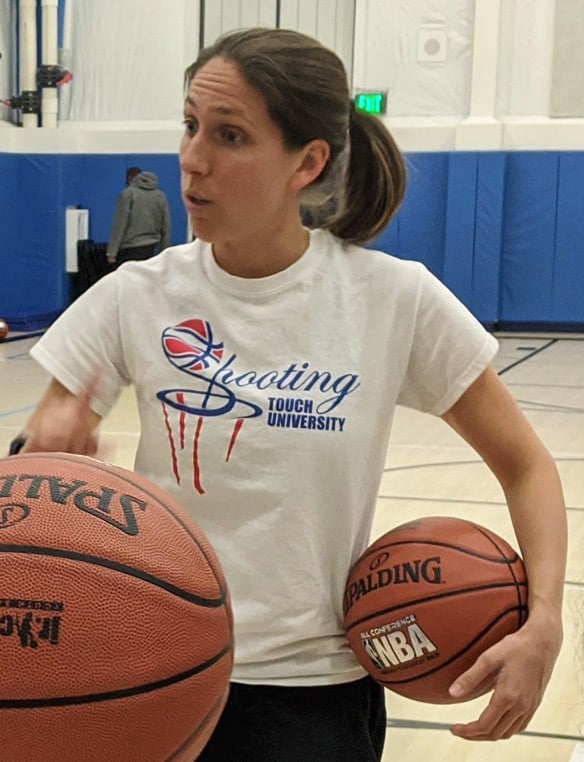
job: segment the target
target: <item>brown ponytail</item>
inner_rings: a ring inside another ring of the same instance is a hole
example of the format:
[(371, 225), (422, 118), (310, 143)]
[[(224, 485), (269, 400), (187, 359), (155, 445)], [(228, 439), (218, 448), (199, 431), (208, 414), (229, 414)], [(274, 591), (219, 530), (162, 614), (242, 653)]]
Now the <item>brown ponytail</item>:
[(405, 194), (407, 176), (405, 162), (392, 136), (378, 118), (353, 110), (350, 121), (350, 150), (343, 197), (338, 213), (325, 225), (333, 234), (349, 242), (361, 244), (372, 240), (385, 228), (399, 207)]

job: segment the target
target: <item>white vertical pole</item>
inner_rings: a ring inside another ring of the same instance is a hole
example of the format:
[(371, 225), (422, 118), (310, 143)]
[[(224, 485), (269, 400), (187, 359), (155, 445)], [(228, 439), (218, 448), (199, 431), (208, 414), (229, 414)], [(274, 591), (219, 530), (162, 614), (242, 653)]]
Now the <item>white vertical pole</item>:
[[(66, 71), (72, 71), (72, 44), (73, 30), (74, 0), (60, 0), (64, 4), (64, 18), (62, 47), (60, 53), (60, 64)], [(71, 81), (61, 85), (59, 89), (59, 121), (68, 120), (70, 116), (71, 94)]]
[[(556, 10), (558, 6), (555, 0), (522, 0), (521, 2), (507, 3), (502, 6), (502, 15), (503, 55), (500, 60), (499, 87), (497, 102), (499, 118), (503, 119), (517, 117), (549, 117), (553, 78), (554, 33)], [(575, 8), (580, 2), (568, 1)]]
[(480, 117), (493, 118), (496, 112), (497, 78), (501, 5), (501, 0), (476, 0), (473, 45), (473, 54), (470, 117)]
[(489, 150), (501, 149), (502, 141), (502, 125), (496, 118), (497, 84), (497, 76), (499, 56), (499, 38), (501, 7), (501, 0), (476, 0), (473, 42), (473, 56), (469, 116), (456, 127), (456, 149)]
[[(37, 37), (36, 0), (19, 0), (19, 27), (20, 49), (19, 63), (20, 75), (20, 92), (35, 92), (37, 88), (36, 80), (37, 62)], [(23, 127), (28, 128), (38, 127), (38, 115), (22, 113), (21, 117)]]
[[(41, 0), (42, 12), (42, 63), (45, 65), (58, 66), (58, 0)], [(41, 108), (42, 118), (42, 127), (53, 128), (57, 126), (58, 104), (58, 94), (57, 87), (43, 87), (42, 92)]]

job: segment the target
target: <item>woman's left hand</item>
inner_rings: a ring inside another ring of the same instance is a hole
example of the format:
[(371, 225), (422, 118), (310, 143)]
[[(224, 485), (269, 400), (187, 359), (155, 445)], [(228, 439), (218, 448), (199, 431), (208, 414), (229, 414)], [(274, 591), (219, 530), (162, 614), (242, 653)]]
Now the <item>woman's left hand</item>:
[(490, 690), (494, 691), (487, 706), (476, 721), (452, 726), (451, 733), (466, 740), (491, 741), (509, 738), (525, 729), (540, 704), (561, 646), (562, 638), (561, 622), (555, 622), (551, 616), (530, 615), (526, 624), (515, 633), (507, 636), (483, 653), (467, 671), (458, 677), (449, 690), (454, 699), (462, 699)]

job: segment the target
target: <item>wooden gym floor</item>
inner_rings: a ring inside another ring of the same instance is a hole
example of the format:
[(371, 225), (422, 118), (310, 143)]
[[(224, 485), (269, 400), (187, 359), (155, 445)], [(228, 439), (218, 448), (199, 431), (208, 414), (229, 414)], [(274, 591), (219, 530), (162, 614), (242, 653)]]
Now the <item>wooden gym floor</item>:
[[(542, 704), (527, 731), (511, 740), (497, 743), (473, 743), (454, 738), (448, 731), (450, 723), (475, 719), (487, 699), (453, 706), (435, 706), (417, 703), (387, 692), (389, 725), (384, 762), (398, 759), (418, 762), (584, 762), (584, 687), (584, 337), (571, 335), (506, 335), (499, 336), (501, 348), (495, 364), (531, 421), (556, 458), (562, 476), (569, 513), (570, 532), (568, 570), (565, 591), (565, 639), (562, 653)], [(440, 420), (400, 408), (396, 416), (372, 537), (376, 537), (397, 524), (425, 515), (451, 515), (465, 517), (490, 527), (516, 545), (498, 483), (470, 448)], [(27, 354), (37, 337), (17, 335), (0, 344), (0, 453), (5, 453), (12, 437), (20, 430), (45, 387), (47, 378)], [(131, 469), (137, 438), (137, 420), (132, 391), (126, 391), (102, 427), (109, 460)]]

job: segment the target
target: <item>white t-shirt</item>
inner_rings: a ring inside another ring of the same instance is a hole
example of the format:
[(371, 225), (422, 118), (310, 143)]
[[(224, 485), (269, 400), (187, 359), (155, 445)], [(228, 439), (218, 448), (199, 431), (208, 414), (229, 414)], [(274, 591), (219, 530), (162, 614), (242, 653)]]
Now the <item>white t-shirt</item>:
[(223, 565), (233, 602), (235, 625), (235, 681), (289, 685), (313, 685), (349, 681), (365, 674), (349, 648), (342, 626), (342, 599), (349, 567), (367, 546), (396, 403), (438, 415), (448, 410), (495, 356), (497, 343), (454, 296), (420, 264), (345, 244), (323, 230), (314, 230), (306, 254), (286, 270), (263, 279), (232, 277), (216, 265), (210, 245), (200, 241), (169, 249), (147, 262), (130, 262), (108, 275), (72, 304), (31, 351), (32, 356), (68, 389), (77, 394), (99, 368), (99, 390), (92, 407), (103, 416), (111, 409), (123, 385), (134, 383), (142, 428), (134, 468), (176, 498), (207, 534)]

